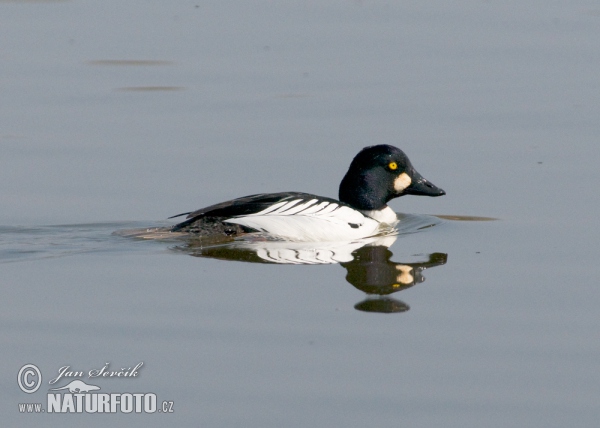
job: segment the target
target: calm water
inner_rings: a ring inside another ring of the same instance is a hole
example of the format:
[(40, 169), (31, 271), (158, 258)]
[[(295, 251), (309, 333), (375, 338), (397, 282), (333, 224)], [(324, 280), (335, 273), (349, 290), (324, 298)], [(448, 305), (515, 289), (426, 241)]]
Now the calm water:
[[(397, 2), (359, 1), (313, 2), (168, 2), (0, 1), (0, 278), (1, 426), (292, 426), (596, 427), (600, 411), (600, 303), (597, 218), (600, 117), (600, 8), (596, 2), (569, 2)], [(443, 198), (406, 197), (391, 203), (396, 212), (410, 213), (397, 240), (354, 248), (216, 248), (190, 248), (181, 243), (127, 239), (112, 233), (116, 230), (166, 225), (169, 216), (249, 193), (295, 190), (333, 197), (352, 157), (364, 146), (381, 143), (402, 147), (423, 175), (448, 192)], [(20, 414), (18, 403), (46, 403), (50, 388), (63, 387), (77, 377), (105, 393), (154, 393), (158, 404), (173, 402), (173, 414)], [(40, 389), (28, 395), (16, 383), (20, 368), (33, 363), (43, 376)], [(108, 364), (106, 372), (133, 371), (136, 376), (88, 378)], [(281, 263), (301, 256), (315, 262), (310, 265)], [(65, 365), (74, 373), (51, 384)], [(498, 221), (477, 221), (459, 216), (490, 217)]]

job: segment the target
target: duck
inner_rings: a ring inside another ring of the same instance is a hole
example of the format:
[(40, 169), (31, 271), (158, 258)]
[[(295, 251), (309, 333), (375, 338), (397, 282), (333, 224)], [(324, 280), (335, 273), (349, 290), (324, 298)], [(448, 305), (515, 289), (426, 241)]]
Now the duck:
[(170, 232), (202, 238), (219, 236), (235, 238), (250, 234), (276, 240), (303, 242), (348, 241), (391, 234), (399, 220), (397, 214), (387, 205), (390, 200), (407, 195), (438, 197), (446, 194), (444, 190), (434, 185), (417, 172), (404, 152), (395, 146), (387, 145), (376, 145), (363, 148), (353, 159), (339, 186), (339, 200), (302, 192), (286, 192), (254, 194), (219, 203), (198, 210), (182, 213), (171, 217), (187, 216), (185, 220), (171, 227)]

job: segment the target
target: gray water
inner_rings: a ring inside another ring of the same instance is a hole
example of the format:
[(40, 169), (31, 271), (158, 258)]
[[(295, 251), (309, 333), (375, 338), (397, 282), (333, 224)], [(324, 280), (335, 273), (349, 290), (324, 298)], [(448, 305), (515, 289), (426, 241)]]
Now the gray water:
[[(596, 2), (403, 2), (355, 1), (308, 2), (0, 1), (0, 278), (1, 426), (290, 426), (596, 427), (600, 417), (598, 215), (600, 8)], [(206, 252), (175, 242), (128, 239), (112, 233), (116, 230), (164, 226), (169, 216), (247, 194), (295, 190), (333, 197), (352, 157), (364, 146), (383, 143), (402, 147), (420, 173), (448, 192), (443, 198), (404, 197), (390, 205), (413, 220), (391, 245), (378, 248), (386, 266), (411, 266), (415, 281), (376, 293), (356, 284), (351, 273), (364, 267), (345, 263), (310, 265), (233, 261), (229, 250)], [(109, 393), (155, 393), (159, 404), (173, 403), (172, 414), (76, 414), (20, 413), (18, 403), (46, 403), (48, 393), (76, 377)], [(43, 376), (39, 391), (27, 395), (18, 387), (18, 372), (25, 364), (34, 364)], [(89, 370), (133, 368), (142, 361), (136, 377), (88, 378)], [(84, 374), (51, 382), (65, 365)], [(368, 312), (381, 303), (393, 313)]]

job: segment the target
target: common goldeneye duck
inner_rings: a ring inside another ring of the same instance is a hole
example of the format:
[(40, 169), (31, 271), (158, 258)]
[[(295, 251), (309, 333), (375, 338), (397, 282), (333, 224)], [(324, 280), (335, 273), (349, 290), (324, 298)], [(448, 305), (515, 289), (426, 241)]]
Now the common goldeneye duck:
[(339, 200), (298, 192), (283, 192), (251, 195), (217, 204), (192, 212), (177, 215), (170, 218), (186, 215), (188, 219), (172, 227), (171, 232), (182, 232), (201, 237), (213, 237), (217, 235), (233, 236), (259, 232), (275, 238), (296, 241), (344, 241), (365, 238), (390, 233), (398, 220), (397, 215), (387, 204), (391, 199), (405, 195), (442, 196), (445, 192), (425, 179), (416, 171), (403, 151), (390, 145), (378, 145), (364, 148), (355, 156), (339, 187)]

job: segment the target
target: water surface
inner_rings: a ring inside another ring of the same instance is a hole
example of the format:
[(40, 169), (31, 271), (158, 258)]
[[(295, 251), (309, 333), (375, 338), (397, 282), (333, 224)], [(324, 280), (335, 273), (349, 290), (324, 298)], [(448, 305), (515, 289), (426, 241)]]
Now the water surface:
[[(0, 114), (0, 259), (2, 272), (0, 314), (2, 426), (107, 426), (295, 426), (596, 427), (600, 411), (598, 243), (598, 173), (600, 21), (597, 5), (584, 1), (562, 2), (334, 2), (87, 2), (75, 1), (0, 1), (0, 38), (3, 42)], [(319, 248), (233, 249), (197, 249), (173, 242), (134, 240), (112, 235), (113, 230), (165, 226), (167, 217), (240, 196), (261, 192), (300, 191), (333, 197), (351, 159), (364, 145), (393, 143), (406, 151), (418, 171), (448, 192), (443, 198), (405, 197), (390, 203), (395, 210), (421, 220), (437, 214), (436, 226), (404, 233), (388, 245), (367, 245), (346, 251)], [(43, 403), (60, 366), (83, 370), (132, 367), (144, 361), (138, 378), (95, 379), (104, 392), (151, 392), (174, 405), (175, 413), (99, 415), (20, 414), (17, 403)], [(43, 376), (43, 386), (33, 394), (22, 393), (16, 380), (20, 367), (36, 363)], [(294, 257), (316, 263), (278, 263)]]

